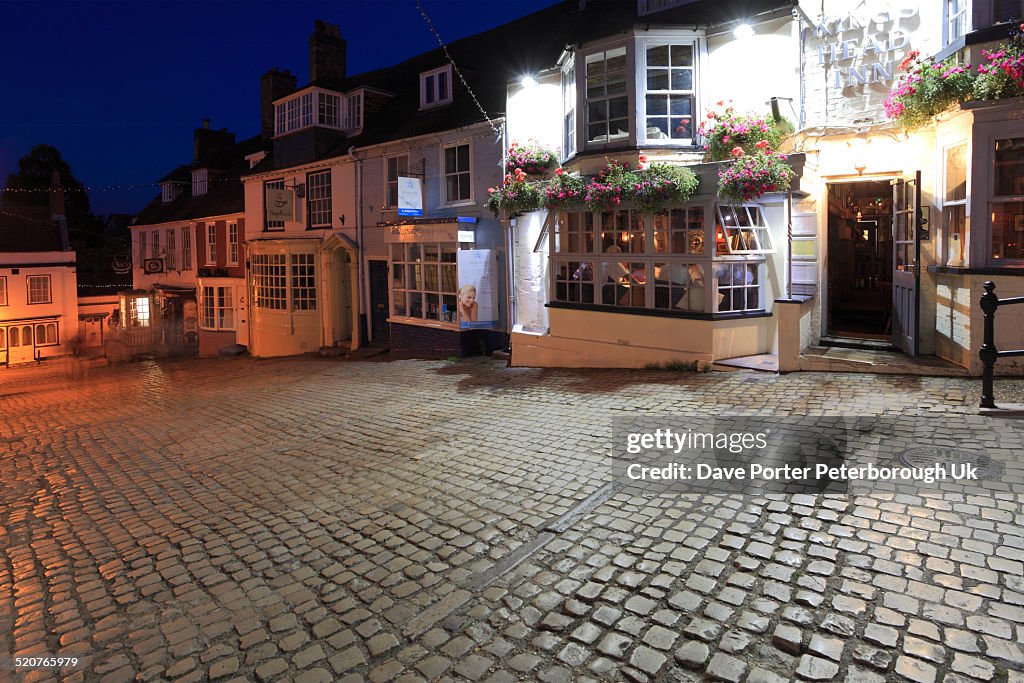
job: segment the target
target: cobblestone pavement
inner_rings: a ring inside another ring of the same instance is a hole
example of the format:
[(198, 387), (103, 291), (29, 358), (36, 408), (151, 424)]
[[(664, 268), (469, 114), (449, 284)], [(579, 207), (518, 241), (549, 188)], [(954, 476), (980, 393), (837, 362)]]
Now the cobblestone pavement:
[[(700, 374), (508, 369), (492, 361), (355, 363), (313, 359), (147, 362), (114, 368), (9, 370), (0, 375), (0, 657), (47, 654), (79, 657), (79, 665), (59, 672), (66, 680), (514, 681), (622, 680), (645, 681), (909, 680), (914, 681), (1024, 680), (1024, 519), (1019, 491), (943, 494), (650, 496), (608, 489), (612, 418), (636, 413), (901, 416), (941, 430), (976, 411), (978, 380), (808, 373), (778, 377), (744, 372)], [(977, 437), (1024, 461), (1019, 424), (973, 418)], [(19, 680), (52, 680), (52, 669), (17, 673)], [(1002, 381), (996, 395), (1021, 392), (1020, 382)], [(571, 510), (587, 498), (595, 504), (577, 516)]]

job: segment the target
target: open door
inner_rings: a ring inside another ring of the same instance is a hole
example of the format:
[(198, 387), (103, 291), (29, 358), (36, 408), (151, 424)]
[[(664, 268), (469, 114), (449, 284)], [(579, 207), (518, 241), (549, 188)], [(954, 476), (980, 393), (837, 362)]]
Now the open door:
[(893, 222), (892, 322), (891, 327), (892, 343), (909, 355), (917, 356), (919, 343), (919, 319), (918, 315), (920, 292), (921, 172), (917, 171), (912, 177), (893, 180)]

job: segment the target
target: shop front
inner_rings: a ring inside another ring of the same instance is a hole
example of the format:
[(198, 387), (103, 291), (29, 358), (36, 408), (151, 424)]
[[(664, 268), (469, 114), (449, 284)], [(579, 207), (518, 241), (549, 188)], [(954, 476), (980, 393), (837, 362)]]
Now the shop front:
[(388, 268), (391, 275), (389, 324), (391, 348), (394, 353), (438, 357), (476, 355), (504, 347), (499, 302), (500, 282), (503, 276), (496, 250), (477, 248), (477, 233), (481, 226), (476, 217), (418, 218), (396, 223), (381, 223), (389, 255)]
[(775, 353), (776, 333), (772, 303), (785, 289), (784, 259), (778, 257), (779, 245), (786, 245), (787, 194), (767, 194), (757, 202), (724, 205), (711, 196), (698, 196), (685, 205), (650, 211), (627, 208), (611, 211), (541, 212), (517, 219), (516, 262), (547, 266), (546, 304), (520, 290), (516, 327), (513, 334), (513, 364), (520, 366), (565, 367), (634, 367), (683, 362), (705, 364), (724, 359)]
[(146, 290), (119, 293), (119, 324), (113, 331), (110, 340), (127, 350), (130, 355), (149, 353), (164, 355), (194, 355), (198, 349), (199, 337), (198, 309), (195, 288), (158, 284)]

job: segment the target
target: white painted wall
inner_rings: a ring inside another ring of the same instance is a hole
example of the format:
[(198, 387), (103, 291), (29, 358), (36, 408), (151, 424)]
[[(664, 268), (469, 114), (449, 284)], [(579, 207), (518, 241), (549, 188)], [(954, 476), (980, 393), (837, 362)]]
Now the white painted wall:
[[(45, 346), (37, 348), (37, 357), (42, 358), (58, 356), (67, 353), (66, 342), (78, 333), (78, 309), (76, 268), (72, 265), (30, 266), (26, 264), (73, 264), (76, 258), (75, 251), (55, 251), (51, 252), (24, 252), (0, 254), (0, 276), (6, 279), (7, 305), (0, 307), (0, 324), (11, 321), (33, 318), (58, 318), (58, 344), (54, 346)], [(28, 294), (27, 277), (34, 275), (50, 275), (51, 303), (39, 304), (28, 304)], [(14, 268), (19, 271), (16, 276), (13, 272)]]

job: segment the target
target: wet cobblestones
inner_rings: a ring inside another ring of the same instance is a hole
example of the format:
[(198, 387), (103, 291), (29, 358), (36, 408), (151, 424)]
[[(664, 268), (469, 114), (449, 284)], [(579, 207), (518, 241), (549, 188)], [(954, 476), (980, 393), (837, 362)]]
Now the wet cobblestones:
[[(612, 417), (625, 413), (904, 415), (941, 422), (950, 415), (974, 413), (976, 380), (807, 374), (789, 376), (511, 370), (490, 361), (361, 363), (293, 359), (150, 363), (95, 369), (84, 378), (45, 368), (4, 371), (0, 389), (0, 655), (50, 654), (80, 657), (83, 665), (60, 673), (67, 680), (277, 681), (570, 680), (761, 681), (794, 680), (1020, 681), (1024, 675), (1024, 517), (1019, 494), (963, 495), (644, 496), (619, 491), (479, 591), (466, 589), (608, 481)], [(53, 671), (18, 674), (25, 681), (52, 680)], [(1008, 380), (996, 388), (1003, 395), (1021, 390)]]

